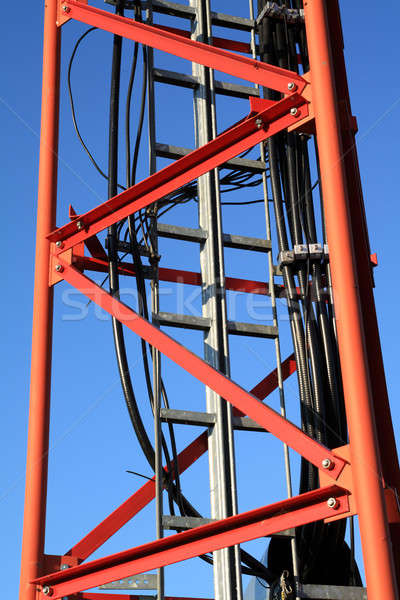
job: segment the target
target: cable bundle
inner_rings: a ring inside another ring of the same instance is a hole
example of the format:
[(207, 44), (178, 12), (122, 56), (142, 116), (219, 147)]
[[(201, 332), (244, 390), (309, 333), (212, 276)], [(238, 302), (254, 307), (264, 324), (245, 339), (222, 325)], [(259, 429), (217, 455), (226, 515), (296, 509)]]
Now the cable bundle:
[[(267, 141), (271, 186), (279, 251), (283, 256), (293, 249), (292, 261), (283, 261), (281, 265), (290, 319), (290, 324), (297, 366), (302, 428), (306, 434), (328, 447), (333, 448), (347, 443), (347, 432), (340, 367), (335, 332), (334, 313), (332, 299), (327, 290), (329, 283), (329, 266), (323, 251), (320, 255), (309, 252), (310, 245), (319, 244), (319, 248), (327, 247), (323, 221), (317, 225), (312, 192), (308, 144), (311, 137), (300, 133), (283, 131)], [(362, 585), (351, 551), (344, 540), (346, 523), (344, 519), (328, 525), (318, 522), (297, 528), (296, 537), (301, 582), (338, 585)], [(264, 62), (297, 72), (309, 70), (304, 24), (300, 20), (295, 23), (265, 15), (259, 25), (260, 58)], [(272, 539), (269, 550), (269, 567), (278, 577), (286, 569), (293, 573), (290, 546), (286, 540)], [(300, 494), (319, 487), (318, 469), (303, 458), (301, 463)], [(296, 10), (302, 10), (302, 0), (277, 2), (281, 6)], [(276, 100), (280, 99), (280, 94), (264, 88), (265, 97)], [(265, 0), (258, 0), (258, 13), (263, 11)], [(314, 139), (316, 158), (319, 152)], [(304, 255), (295, 251), (304, 248)]]

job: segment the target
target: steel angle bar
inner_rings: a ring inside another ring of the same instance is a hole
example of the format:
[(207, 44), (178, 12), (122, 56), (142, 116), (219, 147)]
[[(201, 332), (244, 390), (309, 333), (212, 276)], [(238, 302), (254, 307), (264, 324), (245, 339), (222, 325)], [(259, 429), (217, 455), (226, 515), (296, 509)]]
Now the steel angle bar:
[(294, 72), (238, 55), (222, 49), (189, 39), (181, 35), (102, 10), (75, 0), (60, 0), (60, 13), (68, 19), (73, 19), (160, 50), (246, 80), (287, 94), (292, 87), (288, 88), (288, 83), (294, 83), (299, 93), (304, 89), (306, 82), (301, 76)]
[[(255, 281), (229, 277), (225, 278), (225, 286), (226, 290), (263, 295), (270, 295), (271, 291), (267, 282)], [(202, 285), (201, 274), (197, 272), (159, 267), (159, 281), (179, 283), (191, 285)], [(103, 260), (86, 256), (80, 256), (78, 255), (73, 257), (73, 264), (80, 270), (85, 270), (108, 273), (108, 262)], [(121, 262), (118, 267), (119, 275), (131, 276), (135, 276), (135, 269), (132, 263)], [(280, 294), (284, 293), (285, 289), (283, 285), (275, 284), (275, 293)], [(145, 270), (144, 277), (150, 277)]]
[[(67, 552), (67, 554), (77, 557), (83, 561), (87, 558), (134, 516), (139, 512), (153, 500), (155, 496), (155, 481), (153, 477), (147, 482), (129, 498), (109, 515), (97, 526)], [(208, 447), (207, 432), (203, 432), (197, 438), (181, 451), (178, 457), (178, 467), (179, 473), (182, 473), (196, 461), (201, 456), (205, 453)], [(175, 478), (174, 465), (172, 461), (172, 477)]]
[[(82, 560), (86, 559), (143, 508), (153, 500), (155, 495), (154, 478), (147, 482), (129, 498), (117, 508), (81, 540), (74, 545), (66, 554)], [(207, 451), (208, 445), (208, 431), (204, 431), (179, 453), (178, 457), (179, 473), (182, 473)], [(278, 387), (278, 382), (275, 369), (259, 382), (250, 392), (260, 400), (262, 400)], [(282, 372), (284, 380), (296, 370), (296, 364), (292, 354), (282, 364)], [(244, 415), (241, 411), (235, 410), (234, 415)]]
[[(44, 587), (54, 600), (112, 581), (192, 558), (201, 554), (227, 547), (311, 522), (328, 518), (334, 510), (336, 515), (343, 514), (349, 511), (347, 494), (340, 488), (333, 485), (243, 513), (170, 536), (109, 556), (36, 579), (33, 583)], [(330, 508), (329, 498), (336, 498), (335, 508)], [(41, 599), (46, 598), (42, 592)]]
[(118, 320), (196, 378), (251, 418), (319, 468), (325, 459), (329, 459), (331, 468), (326, 474), (336, 481), (347, 462), (336, 456), (328, 449), (306, 435), (296, 426), (282, 417), (268, 406), (263, 404), (256, 398), (163, 332), (141, 317), (133, 310), (106, 292), (100, 287), (58, 257), (59, 264), (63, 278), (111, 315), (115, 316)]
[[(79, 217), (78, 221), (70, 222), (48, 235), (51, 242), (61, 241), (61, 247), (54, 251), (58, 254), (91, 237), (107, 227), (140, 210), (241, 153), (292, 124), (297, 119), (301, 119), (308, 115), (307, 101), (297, 94), (293, 95), (271, 105), (269, 101), (266, 110), (254, 113), (216, 138), (142, 181)], [(262, 100), (257, 99), (257, 107), (261, 106)]]

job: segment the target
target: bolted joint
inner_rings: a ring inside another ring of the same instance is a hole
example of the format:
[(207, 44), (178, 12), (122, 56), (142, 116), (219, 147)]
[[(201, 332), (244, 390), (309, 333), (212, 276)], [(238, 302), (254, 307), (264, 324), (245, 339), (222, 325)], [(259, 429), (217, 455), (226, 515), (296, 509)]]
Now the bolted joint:
[(326, 458), (322, 460), (322, 466), (324, 469), (331, 470), (334, 468), (335, 464), (331, 459), (327, 458)]
[(295, 91), (297, 89), (297, 85), (293, 82), (289, 82), (287, 87), (288, 87), (289, 92), (290, 91)]
[(257, 129), (261, 129), (263, 126), (263, 122), (261, 118), (257, 118), (255, 121), (255, 122)]
[(327, 506), (332, 509), (337, 509), (339, 506), (339, 501), (334, 497), (330, 497), (327, 501)]
[(82, 221), (78, 220), (76, 224), (78, 231), (81, 231), (84, 227), (84, 225)]
[(42, 587), (42, 593), (47, 596), (51, 596), (53, 593), (53, 592), (52, 588), (46, 585)]
[(299, 113), (298, 109), (296, 107), (292, 107), (290, 110), (290, 114), (293, 116), (297, 116)]
[(56, 265), (55, 266), (55, 271), (59, 273), (60, 273), (64, 270), (63, 269), (62, 265), (58, 264)]

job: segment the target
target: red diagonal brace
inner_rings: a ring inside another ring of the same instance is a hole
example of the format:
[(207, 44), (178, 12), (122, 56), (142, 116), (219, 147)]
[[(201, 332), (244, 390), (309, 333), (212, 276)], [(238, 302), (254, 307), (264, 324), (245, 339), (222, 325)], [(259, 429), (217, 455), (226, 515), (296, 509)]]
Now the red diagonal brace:
[[(265, 282), (226, 277), (225, 280), (225, 288), (228, 290), (263, 295), (270, 295), (269, 284)], [(197, 272), (160, 267), (158, 271), (159, 280), (169, 282), (182, 283), (192, 285), (201, 285), (201, 274)], [(78, 255), (73, 257), (73, 264), (81, 271), (85, 270), (108, 273), (109, 269), (109, 264), (107, 260)], [(135, 276), (135, 269), (133, 263), (120, 262), (118, 266), (119, 275), (131, 276)], [(283, 285), (275, 284), (275, 294), (278, 296), (285, 293), (285, 289)]]
[[(94, 235), (100, 231), (158, 200), (177, 189), (229, 160), (292, 124), (297, 119), (301, 119), (308, 115), (307, 102), (296, 93), (272, 105), (267, 101), (268, 108), (246, 119), (203, 146), (195, 150), (130, 188), (81, 216), (79, 220), (82, 229), (78, 231), (76, 223), (69, 223), (51, 233), (48, 237), (52, 242), (63, 241), (63, 250), (56, 250), (57, 254), (68, 249)], [(291, 108), (297, 108), (296, 115), (291, 114)], [(256, 99), (259, 107), (260, 100)]]
[(327, 473), (333, 480), (338, 478), (346, 463), (340, 458), (335, 456), (331, 451), (308, 436), (292, 423), (283, 418), (276, 412), (262, 403), (249, 393), (163, 332), (141, 317), (131, 309), (106, 292), (59, 257), (58, 260), (63, 272), (64, 279), (146, 341), (229, 402), (316, 466), (320, 469), (323, 459), (330, 458), (333, 468)]
[[(279, 502), (211, 523), (148, 543), (138, 547), (36, 579), (33, 583), (49, 587), (51, 595), (54, 600), (106, 583), (182, 561), (205, 553), (214, 551), (311, 522), (348, 512), (348, 500), (346, 492), (336, 486), (328, 486)], [(329, 508), (327, 501), (331, 496), (336, 498), (336, 509)]]
[[(155, 481), (154, 478), (145, 483), (142, 487), (115, 510), (81, 540), (71, 548), (67, 554), (78, 558), (84, 560), (97, 549), (133, 517), (138, 513), (154, 499), (155, 495)], [(182, 473), (207, 451), (208, 445), (208, 432), (206, 431), (199, 436), (180, 453), (178, 457), (178, 471)], [(174, 478), (174, 464), (172, 467), (172, 474)]]
[[(146, 483), (81, 540), (71, 548), (67, 555), (73, 556), (82, 561), (87, 558), (143, 508), (155, 498), (155, 489), (154, 478)], [(194, 463), (208, 448), (208, 431), (204, 431), (178, 455), (179, 472), (181, 473)], [(275, 369), (259, 382), (250, 392), (260, 400), (265, 399), (278, 385), (277, 370)], [(282, 378), (286, 379), (295, 371), (296, 365), (293, 354), (282, 363)], [(234, 413), (244, 415), (241, 411)], [(174, 462), (171, 469), (174, 470)]]
[(229, 74), (287, 94), (290, 81), (295, 84), (299, 92), (303, 90), (306, 84), (305, 80), (297, 73), (245, 57), (199, 42), (184, 37), (155, 27), (101, 10), (74, 0), (60, 1), (61, 12), (68, 17), (157, 49)]

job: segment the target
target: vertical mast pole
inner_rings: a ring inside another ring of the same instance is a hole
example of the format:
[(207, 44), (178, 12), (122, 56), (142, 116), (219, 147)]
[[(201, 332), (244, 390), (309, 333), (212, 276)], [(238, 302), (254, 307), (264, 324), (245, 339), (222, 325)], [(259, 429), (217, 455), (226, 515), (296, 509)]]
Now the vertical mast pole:
[(339, 348), (350, 442), (353, 479), (359, 519), (368, 594), (369, 600), (394, 600), (398, 598), (382, 483), (381, 468), (373, 412), (373, 406), (359, 296), (349, 209), (349, 199), (347, 194), (338, 109), (325, 3), (321, 0), (305, 0), (304, 6), (312, 85), (312, 89), (321, 173), (321, 180), (335, 307)]
[(35, 600), (36, 590), (29, 582), (43, 573), (47, 482), (51, 371), (52, 323), (53, 317), (53, 290), (49, 285), (49, 254), (50, 246), (46, 236), (55, 226), (57, 183), (57, 168), (59, 97), (60, 31), (57, 26), (56, 0), (45, 0), (42, 100), (39, 175), (35, 267), (30, 395), (27, 452), (26, 483), (20, 585), (20, 600)]

